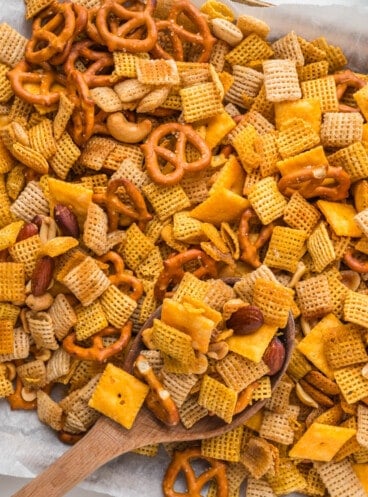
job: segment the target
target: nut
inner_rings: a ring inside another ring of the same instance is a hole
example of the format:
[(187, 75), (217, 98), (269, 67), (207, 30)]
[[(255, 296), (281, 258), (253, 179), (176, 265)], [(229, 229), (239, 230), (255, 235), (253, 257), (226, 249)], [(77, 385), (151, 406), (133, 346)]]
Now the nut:
[(37, 262), (34, 270), (31, 277), (31, 290), (33, 295), (37, 297), (43, 295), (46, 291), (51, 283), (53, 274), (54, 266), (54, 260), (49, 256), (44, 256), (39, 258)]
[(229, 347), (226, 341), (219, 341), (221, 342), (217, 342), (210, 344), (208, 349), (207, 356), (215, 360), (220, 360), (224, 358), (227, 354), (229, 351)]
[(33, 390), (30, 389), (26, 387), (23, 387), (21, 390), (21, 395), (22, 399), (26, 402), (31, 402), (37, 399), (37, 393)]
[(304, 391), (316, 402), (319, 406), (332, 407), (334, 406), (334, 402), (328, 396), (312, 385), (307, 381), (304, 379), (300, 379), (299, 382)]
[(284, 363), (285, 358), (285, 354), (286, 354), (284, 345), (278, 337), (274, 337), (269, 344), (265, 351), (262, 359), (266, 364), (269, 368), (269, 375), (273, 375), (280, 371)]
[(70, 236), (75, 238), (79, 238), (80, 232), (77, 218), (73, 211), (66, 206), (62, 204), (57, 204), (54, 209), (54, 217), (57, 225), (64, 236)]
[(258, 330), (264, 323), (264, 319), (262, 311), (258, 307), (251, 305), (241, 307), (235, 311), (227, 321), (226, 323), (229, 328), (233, 329), (235, 335), (246, 335), (251, 334)]
[(311, 407), (318, 408), (318, 403), (308, 394), (305, 391), (301, 386), (300, 383), (297, 383), (295, 389), (296, 394), (300, 401), (304, 404)]
[(27, 223), (25, 223), (18, 233), (16, 240), (16, 242), (18, 242), (26, 239), (36, 235), (37, 233), (38, 235), (38, 227), (35, 223), (31, 222)]
[(361, 283), (361, 277), (359, 273), (355, 271), (351, 270), (343, 270), (345, 271), (340, 271), (341, 278), (341, 282), (349, 289), (353, 291), (356, 291), (359, 287)]
[(48, 309), (52, 304), (54, 300), (53, 296), (49, 293), (44, 293), (44, 294), (40, 296), (36, 296), (32, 294), (28, 295), (25, 302), (28, 307), (34, 311), (40, 311)]

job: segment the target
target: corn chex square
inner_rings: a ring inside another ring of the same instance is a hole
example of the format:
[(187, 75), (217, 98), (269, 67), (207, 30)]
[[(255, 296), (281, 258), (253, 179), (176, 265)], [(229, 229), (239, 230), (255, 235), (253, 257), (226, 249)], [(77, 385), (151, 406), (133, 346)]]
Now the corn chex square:
[(198, 401), (199, 405), (204, 407), (228, 423), (232, 421), (234, 411), (237, 399), (237, 393), (215, 379), (207, 375), (205, 375), (202, 381)]
[(192, 338), (187, 334), (182, 332), (158, 319), (155, 319), (153, 324), (152, 341), (155, 347), (164, 353), (180, 362), (187, 363), (191, 363), (195, 360), (194, 351), (192, 345)]
[(281, 226), (276, 226), (273, 230), (264, 262), (268, 266), (286, 270), (292, 273), (296, 271), (298, 263), (303, 255), (305, 250), (305, 242), (308, 234), (305, 231)]

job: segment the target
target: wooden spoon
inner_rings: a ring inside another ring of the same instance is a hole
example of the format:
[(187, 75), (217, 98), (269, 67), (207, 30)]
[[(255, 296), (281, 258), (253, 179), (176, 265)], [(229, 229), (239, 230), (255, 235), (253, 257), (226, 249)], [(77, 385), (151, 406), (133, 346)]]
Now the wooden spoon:
[[(197, 423), (189, 430), (182, 426), (168, 427), (155, 418), (147, 408), (143, 407), (138, 415), (132, 428), (128, 430), (106, 417), (102, 416), (85, 436), (32, 481), (13, 495), (13, 497), (58, 497), (62, 496), (104, 464), (120, 455), (146, 445), (161, 442), (171, 442), (195, 440), (209, 438), (223, 433), (242, 424), (254, 414), (262, 408), (267, 400), (260, 400), (234, 417), (231, 423), (227, 424), (215, 416), (208, 416)], [(287, 325), (281, 337), (286, 350), (286, 356), (282, 369), (271, 378), (271, 384), (273, 389), (284, 373), (290, 360), (294, 341), (295, 327), (291, 313)], [(135, 339), (125, 361), (124, 369), (131, 372), (135, 359), (144, 346), (141, 340), (141, 333), (146, 328), (152, 326), (153, 320), (160, 316), (160, 307), (151, 316)], [(232, 284), (237, 279), (231, 279)]]

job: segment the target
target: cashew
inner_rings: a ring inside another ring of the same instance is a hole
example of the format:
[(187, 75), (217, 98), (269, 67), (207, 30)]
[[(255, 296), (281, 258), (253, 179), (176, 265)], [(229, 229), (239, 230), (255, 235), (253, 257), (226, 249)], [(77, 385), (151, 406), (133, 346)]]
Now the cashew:
[(46, 362), (50, 359), (51, 355), (51, 350), (50, 350), (46, 348), (41, 348), (35, 352), (35, 358), (44, 362)]
[(48, 216), (43, 216), (42, 221), (39, 233), (40, 238), (42, 243), (45, 243), (50, 240), (55, 238), (57, 235), (57, 227), (56, 223), (54, 219)]
[(21, 390), (21, 395), (22, 399), (26, 402), (31, 402), (37, 398), (37, 393), (33, 390), (23, 387)]
[(137, 143), (142, 141), (150, 132), (152, 128), (152, 124), (150, 120), (146, 119), (138, 123), (130, 122), (125, 118), (124, 114), (120, 112), (110, 114), (107, 118), (107, 128), (112, 137), (122, 142), (129, 143)]
[(48, 309), (52, 304), (54, 299), (50, 293), (44, 293), (43, 295), (39, 296), (35, 296), (32, 294), (28, 295), (25, 302), (28, 307), (34, 311), (40, 311)]
[(220, 360), (224, 358), (227, 354), (229, 351), (229, 347), (227, 343), (227, 342), (222, 341), (220, 342), (213, 343), (209, 345), (208, 354), (207, 352), (208, 357), (212, 358), (216, 360)]
[(318, 408), (318, 404), (317, 403), (310, 395), (306, 393), (299, 383), (297, 383), (295, 389), (296, 394), (300, 401), (304, 404), (311, 407)]
[(349, 270), (343, 270), (345, 271), (340, 271), (340, 274), (342, 278), (341, 281), (347, 288), (353, 291), (355, 291), (359, 288), (361, 281), (361, 279), (360, 274), (355, 271)]

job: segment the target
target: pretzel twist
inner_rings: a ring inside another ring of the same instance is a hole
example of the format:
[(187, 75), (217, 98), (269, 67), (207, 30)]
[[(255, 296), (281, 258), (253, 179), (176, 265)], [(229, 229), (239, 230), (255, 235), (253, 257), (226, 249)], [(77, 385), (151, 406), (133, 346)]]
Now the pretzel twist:
[[(173, 3), (168, 15), (167, 20), (160, 20), (156, 21), (157, 31), (168, 31), (172, 45), (173, 50), (173, 54), (168, 53), (159, 43), (159, 38), (152, 51), (153, 57), (167, 59), (174, 59), (180, 61), (184, 61), (184, 42), (188, 42), (200, 46), (201, 50), (197, 62), (206, 62), (209, 60), (213, 46), (216, 40), (212, 35), (205, 19), (197, 8), (187, 0), (178, 0)], [(178, 23), (178, 19), (181, 15), (185, 15), (195, 26), (194, 31), (189, 31)]]
[[(127, 0), (106, 0), (95, 14), (95, 22), (99, 36), (104, 42), (111, 52), (118, 50), (125, 50), (132, 53), (147, 52), (151, 50), (155, 44), (157, 39), (157, 31), (156, 24), (152, 16), (155, 4), (154, 0), (147, 0), (145, 7), (141, 10), (136, 8), (125, 8), (124, 4), (128, 4)], [(138, 29), (139, 36), (143, 27), (144, 33), (142, 38), (135, 38), (135, 33)], [(110, 21), (112, 13), (119, 20), (118, 24)], [(96, 31), (92, 30), (95, 36)]]
[(110, 283), (118, 287), (122, 285), (128, 285), (132, 290), (129, 294), (130, 298), (136, 301), (140, 299), (143, 294), (144, 289), (143, 284), (139, 279), (134, 276), (129, 274), (125, 271), (125, 267), (124, 262), (122, 258), (117, 252), (113, 251), (109, 251), (99, 259), (103, 262), (108, 262), (112, 264), (114, 268), (115, 273), (108, 276)]
[[(200, 447), (193, 447), (180, 452), (175, 452), (172, 460), (166, 471), (163, 482), (163, 489), (165, 497), (178, 497), (179, 495), (183, 497), (197, 497), (202, 495), (201, 490), (210, 480), (215, 480), (217, 489), (216, 497), (228, 497), (228, 483), (225, 464), (213, 458), (202, 455)], [(196, 474), (190, 463), (191, 459), (204, 460), (211, 466), (198, 476)], [(183, 474), (186, 480), (187, 491), (180, 494), (174, 490), (175, 484), (179, 474)]]
[[(112, 326), (108, 326), (102, 330), (96, 333), (90, 338), (91, 342), (91, 346), (84, 347), (77, 344), (76, 332), (69, 333), (63, 340), (62, 345), (65, 351), (74, 357), (84, 360), (91, 360), (101, 362), (106, 362), (111, 356), (115, 355), (124, 349), (128, 344), (131, 338), (132, 322), (128, 321), (120, 330)], [(118, 340), (106, 346), (104, 344), (103, 338), (119, 334)]]
[(241, 217), (238, 233), (239, 245), (241, 252), (240, 259), (250, 265), (254, 268), (258, 268), (261, 264), (258, 252), (270, 238), (274, 227), (273, 223), (271, 223), (262, 227), (255, 240), (251, 240), (250, 225), (250, 220), (256, 217), (256, 215), (252, 208), (246, 208)]
[(359, 273), (368, 273), (368, 260), (364, 261), (358, 259), (356, 256), (357, 251), (353, 248), (348, 248), (343, 257), (344, 262), (350, 269)]
[(356, 74), (352, 71), (348, 69), (344, 70), (344, 71), (336, 73), (333, 75), (336, 85), (336, 90), (337, 96), (339, 103), (339, 112), (359, 112), (359, 109), (345, 104), (341, 104), (340, 101), (348, 87), (356, 88), (357, 90), (363, 88), (367, 83), (367, 81), (363, 79)]
[[(56, 73), (48, 64), (34, 72), (31, 71), (31, 66), (24, 60), (23, 60), (16, 64), (14, 68), (7, 73), (10, 83), (15, 94), (16, 95), (23, 100), (31, 104), (45, 106), (50, 106), (58, 102), (60, 97), (60, 91), (52, 91), (52, 87), (56, 82), (65, 84), (64, 78)], [(27, 89), (27, 84), (32, 84), (39, 85), (39, 93), (33, 93)]]
[[(211, 151), (205, 142), (201, 137), (191, 126), (178, 123), (170, 122), (159, 126), (150, 134), (146, 142), (141, 147), (145, 155), (147, 172), (148, 174), (155, 183), (167, 186), (178, 184), (186, 172), (197, 172), (203, 170), (210, 164), (211, 158)], [(188, 163), (186, 160), (186, 147), (188, 142), (198, 150), (200, 157), (198, 160)], [(176, 140), (175, 149), (171, 150), (160, 144), (165, 137), (175, 134)], [(173, 166), (174, 170), (165, 174), (161, 171), (160, 162), (160, 158)]]
[[(131, 182), (123, 177), (109, 180), (105, 193), (95, 193), (92, 198), (94, 202), (104, 205), (106, 209), (108, 218), (110, 231), (118, 229), (120, 213), (130, 218), (137, 223), (140, 229), (144, 230), (147, 222), (152, 218), (147, 209), (144, 198), (139, 189)], [(123, 203), (119, 196), (118, 189), (123, 186), (134, 208)]]
[(32, 36), (28, 42), (25, 49), (25, 57), (27, 61), (33, 64), (40, 64), (47, 61), (56, 54), (63, 52), (67, 43), (72, 39), (76, 28), (76, 18), (72, 3), (53, 3), (50, 7), (42, 11), (35, 19), (33, 23)]
[(195, 260), (200, 262), (201, 266), (191, 273), (198, 278), (209, 277), (216, 278), (217, 274), (217, 269), (216, 262), (204, 252), (199, 249), (194, 248), (181, 253), (175, 254), (168, 257), (164, 262), (164, 269), (158, 277), (154, 289), (154, 293), (157, 301), (161, 302), (165, 296), (169, 285), (174, 285), (179, 283), (185, 274), (184, 265), (189, 262)]
[[(316, 167), (306, 166), (283, 176), (278, 183), (278, 188), (283, 195), (290, 196), (297, 191), (305, 198), (321, 197), (333, 201), (341, 200), (345, 199), (348, 195), (351, 182), (348, 173), (341, 167), (326, 166)], [(325, 180), (333, 180), (331, 183)]]
[(137, 376), (146, 381), (150, 388), (150, 391), (146, 398), (147, 407), (151, 410), (158, 419), (168, 426), (176, 426), (180, 420), (178, 409), (169, 392), (164, 387), (155, 374), (152, 368), (146, 359), (142, 354), (139, 354), (134, 365), (134, 371)]

